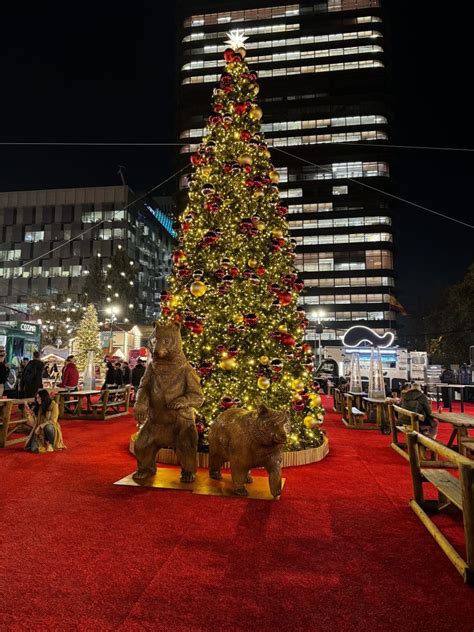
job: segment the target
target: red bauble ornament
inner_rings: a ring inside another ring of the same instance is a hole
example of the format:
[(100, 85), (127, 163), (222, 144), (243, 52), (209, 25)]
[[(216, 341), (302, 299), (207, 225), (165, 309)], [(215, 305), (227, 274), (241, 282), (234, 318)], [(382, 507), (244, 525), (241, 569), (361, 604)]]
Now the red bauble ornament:
[(204, 434), (205, 430), (205, 425), (201, 422), (196, 422), (196, 428), (198, 435), (200, 435)]
[(253, 187), (254, 183), (254, 181), (250, 178), (246, 180), (245, 183), (244, 183), (247, 188), (249, 188)]
[(300, 292), (304, 289), (304, 281), (300, 280), (298, 280), (294, 282), (293, 287), (294, 290), (299, 293)]
[(232, 48), (227, 48), (224, 52), (224, 60), (228, 63), (233, 61), (234, 59), (235, 52), (234, 51)]
[(296, 341), (294, 337), (289, 334), (281, 334), (281, 336), (280, 340), (283, 345), (288, 346), (294, 346), (296, 345)]
[(224, 344), (220, 344), (215, 347), (216, 354), (217, 353), (222, 353), (226, 351), (226, 346)]
[(250, 173), (252, 170), (252, 169), (251, 165), (245, 165), (243, 168), (246, 173)]
[(191, 163), (195, 166), (201, 164), (202, 158), (197, 154), (192, 154), (190, 158)]
[(161, 313), (166, 316), (170, 314), (171, 310), (168, 306), (165, 306), (161, 308)]
[(229, 269), (229, 274), (232, 278), (236, 278), (239, 274), (239, 269), (235, 266), (231, 266)]
[(258, 266), (256, 269), (256, 274), (260, 277), (266, 274), (266, 268), (263, 266)]
[(229, 164), (225, 164), (223, 168), (224, 173), (230, 173), (232, 170), (232, 166)]
[(300, 399), (302, 400), (292, 400), (291, 405), (293, 410), (298, 411), (303, 411), (305, 408), (305, 404), (304, 400)]
[(280, 205), (280, 206), (277, 207), (276, 212), (280, 217), (285, 217), (288, 213), (288, 208)]
[(221, 409), (225, 410), (235, 406), (235, 402), (232, 398), (228, 396), (224, 396), (221, 400), (219, 406), (220, 404)]
[(291, 292), (287, 291), (283, 291), (278, 294), (278, 299), (281, 305), (284, 306), (290, 305), (293, 299), (293, 296)]
[(187, 257), (186, 253), (182, 250), (177, 250), (173, 252), (172, 257), (172, 261), (177, 267), (183, 266), (187, 258)]
[(211, 246), (215, 244), (217, 242), (219, 238), (218, 234), (214, 231), (207, 231), (204, 235), (202, 239), (203, 243), (207, 246)]
[(312, 354), (312, 349), (311, 344), (307, 343), (304, 343), (302, 346), (302, 350), (306, 355), (311, 354)]
[(238, 327), (234, 324), (230, 324), (227, 329), (227, 333), (230, 334), (234, 334), (238, 332)]
[(229, 347), (227, 352), (229, 357), (237, 357), (240, 352), (239, 348), (235, 346), (231, 346), (233, 347)]
[(188, 278), (192, 273), (191, 269), (189, 268), (182, 268), (178, 270), (178, 276), (181, 278)]
[(184, 327), (191, 330), (193, 329), (196, 323), (196, 318), (193, 316), (187, 315), (189, 316), (185, 316), (184, 321)]
[(256, 314), (254, 313), (249, 313), (244, 315), (244, 321), (245, 325), (252, 327), (256, 326), (258, 323), (258, 318)]
[(240, 135), (241, 140), (242, 140), (246, 142), (250, 140), (251, 136), (251, 132), (250, 132), (247, 130), (243, 130)]
[(233, 105), (233, 109), (234, 111), (237, 115), (241, 115), (246, 112), (247, 108), (246, 104), (244, 103), (236, 103)]
[(198, 369), (198, 373), (203, 377), (207, 376), (212, 372), (213, 368), (213, 363), (209, 361), (206, 361), (202, 362)]
[(191, 226), (192, 225), (188, 222), (184, 222), (181, 224), (181, 228), (183, 232), (188, 232), (190, 230)]
[(204, 330), (204, 326), (202, 323), (198, 322), (196, 322), (191, 330), (193, 334), (200, 335)]

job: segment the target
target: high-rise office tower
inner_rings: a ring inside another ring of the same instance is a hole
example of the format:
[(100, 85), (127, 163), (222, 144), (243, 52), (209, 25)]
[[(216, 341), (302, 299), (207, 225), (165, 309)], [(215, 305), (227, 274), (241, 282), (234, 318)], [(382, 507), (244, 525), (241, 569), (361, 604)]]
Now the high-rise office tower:
[(306, 292), (301, 299), (313, 324), (321, 317), (324, 327), (323, 342), (337, 340), (352, 324), (365, 324), (382, 333), (395, 327), (395, 314), (391, 306), (394, 283), (392, 218), (390, 199), (375, 189), (391, 191), (390, 167), (384, 146), (389, 137), (391, 119), (384, 14), (379, 0), (306, 0), (296, 3), (259, 0), (182, 0), (179, 4), (179, 93), (178, 126), (181, 140), (187, 144), (181, 149), (183, 161), (199, 145), (209, 111), (211, 92), (222, 71), (226, 32), (235, 29), (245, 30), (247, 55), (250, 67), (258, 72), (260, 88), (259, 101), (264, 112), (262, 129), (272, 150), (272, 158), (279, 171), (281, 196), (289, 208), (289, 220), (292, 236), (298, 243), (296, 264), (305, 280)]

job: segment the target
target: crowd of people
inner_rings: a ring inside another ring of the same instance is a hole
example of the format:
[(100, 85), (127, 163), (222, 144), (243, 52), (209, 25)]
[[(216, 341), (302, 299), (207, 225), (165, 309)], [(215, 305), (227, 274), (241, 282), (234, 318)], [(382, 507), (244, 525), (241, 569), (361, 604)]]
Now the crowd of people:
[[(0, 398), (19, 399), (35, 399), (31, 406), (26, 403), (22, 404), (26, 419), (24, 430), (27, 435), (25, 450), (35, 453), (51, 452), (65, 448), (59, 418), (59, 410), (57, 402), (51, 397), (47, 389), (43, 388), (43, 381), (50, 381), (56, 386), (72, 392), (79, 388), (80, 374), (73, 354), (67, 357), (61, 371), (56, 364), (49, 366), (40, 359), (40, 353), (35, 351), (31, 359), (24, 357), (16, 368), (7, 362), (5, 352), (0, 349)], [(144, 360), (138, 359), (135, 367), (131, 370), (128, 362), (107, 362), (105, 379), (101, 390), (119, 388), (125, 385), (132, 385), (135, 394), (146, 369)]]

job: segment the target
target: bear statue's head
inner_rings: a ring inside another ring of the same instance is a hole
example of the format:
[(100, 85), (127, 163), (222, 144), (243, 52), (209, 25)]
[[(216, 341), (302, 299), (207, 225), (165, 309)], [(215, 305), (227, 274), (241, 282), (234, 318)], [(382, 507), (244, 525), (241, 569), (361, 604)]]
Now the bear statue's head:
[(153, 355), (154, 359), (162, 359), (171, 360), (178, 357), (182, 354), (182, 342), (179, 323), (162, 324), (157, 321), (155, 324), (155, 341)]
[(289, 428), (289, 419), (286, 413), (269, 408), (263, 404), (257, 409), (254, 430), (254, 436), (261, 445), (282, 445), (286, 443), (287, 439), (287, 432)]

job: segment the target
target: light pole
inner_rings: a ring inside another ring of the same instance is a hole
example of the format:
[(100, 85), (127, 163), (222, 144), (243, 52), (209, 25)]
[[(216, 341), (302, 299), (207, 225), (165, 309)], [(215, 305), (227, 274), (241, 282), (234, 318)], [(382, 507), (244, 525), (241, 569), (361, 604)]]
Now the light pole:
[(317, 366), (319, 367), (322, 361), (322, 346), (321, 335), (323, 332), (323, 326), (321, 322), (325, 315), (324, 310), (319, 309), (312, 312), (311, 317), (316, 321), (315, 328), (315, 354), (317, 358)]
[(121, 311), (119, 306), (110, 306), (105, 309), (105, 313), (110, 316), (110, 330), (109, 343), (108, 348), (109, 354), (112, 354), (113, 348), (113, 325)]

